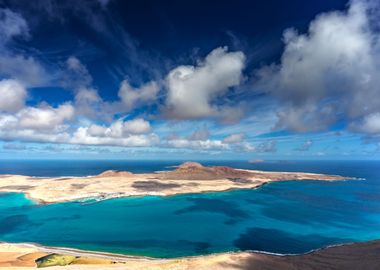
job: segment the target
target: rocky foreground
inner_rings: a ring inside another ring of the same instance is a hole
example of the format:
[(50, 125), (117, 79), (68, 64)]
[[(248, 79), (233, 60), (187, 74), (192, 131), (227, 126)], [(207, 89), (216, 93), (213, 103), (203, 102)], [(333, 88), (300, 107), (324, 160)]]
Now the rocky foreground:
[(340, 176), (298, 172), (274, 172), (236, 169), (228, 167), (217, 166), (211, 167), (202, 166), (201, 164), (192, 162), (187, 162), (172, 170), (163, 172), (135, 174), (127, 171), (106, 171), (98, 175), (89, 177), (61, 177), (41, 178), (18, 175), (0, 175), (0, 192), (20, 192), (24, 193), (31, 199), (40, 203), (53, 203), (80, 200), (101, 200), (118, 197), (144, 196), (149, 195), (164, 196), (189, 193), (216, 192), (234, 189), (252, 189), (267, 183), (276, 181), (295, 180), (318, 180), (331, 181), (351, 179), (353, 178)]
[(126, 269), (141, 270), (145, 269), (154, 270), (207, 270), (211, 269), (216, 270), (224, 270), (228, 269), (235, 270), (280, 270), (378, 270), (380, 265), (380, 241), (370, 241), (372, 242), (351, 244), (327, 248), (302, 255), (297, 255), (281, 256), (249, 252), (227, 253), (217, 254), (205, 256), (170, 259), (156, 259), (120, 256), (96, 253), (89, 253), (78, 251), (61, 249), (47, 248), (24, 244), (0, 244), (0, 268), (5, 269), (12, 269), (23, 270), (34, 269), (38, 267), (49, 267), (48, 269), (54, 269), (69, 270), (73, 269), (82, 270), (107, 270)]

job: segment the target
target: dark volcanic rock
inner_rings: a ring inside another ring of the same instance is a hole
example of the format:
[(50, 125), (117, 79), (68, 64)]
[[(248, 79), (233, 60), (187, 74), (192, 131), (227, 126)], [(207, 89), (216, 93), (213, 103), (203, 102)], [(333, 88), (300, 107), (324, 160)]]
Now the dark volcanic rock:
[(181, 185), (173, 183), (163, 183), (156, 181), (136, 181), (131, 185), (136, 189), (137, 189), (145, 191), (159, 191), (167, 189), (176, 188), (181, 186)]
[(226, 268), (231, 267), (235, 267), (232, 269), (250, 270), (254, 270), (258, 269), (263, 270), (273, 270), (277, 269), (286, 270), (376, 270), (380, 269), (380, 241), (369, 241), (371, 242), (360, 243), (331, 247), (312, 252), (307, 254), (301, 255), (278, 256), (261, 254), (253, 254), (250, 258), (243, 262), (235, 265), (231, 265), (225, 264)]

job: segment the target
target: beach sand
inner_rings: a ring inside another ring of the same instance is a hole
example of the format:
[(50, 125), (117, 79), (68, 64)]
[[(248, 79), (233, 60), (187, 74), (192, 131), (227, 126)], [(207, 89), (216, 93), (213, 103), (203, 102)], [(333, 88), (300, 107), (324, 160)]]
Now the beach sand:
[[(168, 196), (178, 194), (224, 191), (234, 189), (249, 189), (256, 188), (270, 182), (292, 180), (313, 180), (336, 181), (354, 178), (339, 176), (297, 172), (269, 172), (250, 170), (243, 170), (226, 167), (205, 167), (197, 163), (185, 163), (177, 168), (166, 172), (135, 174), (124, 171), (107, 171), (96, 176), (82, 177), (39, 178), (19, 175), (1, 175), (0, 192), (23, 192), (31, 199), (39, 203), (55, 203), (69, 201), (93, 199), (100, 200), (118, 197), (155, 195), (160, 196)], [(331, 269), (360, 269), (365, 270), (380, 269), (380, 241), (333, 247), (308, 254), (293, 256), (278, 256), (260, 253), (246, 252), (225, 253), (203, 256), (168, 259), (157, 259), (91, 252), (70, 249), (45, 247), (29, 244), (18, 244), (0, 243), (0, 268), (5, 269), (33, 269), (37, 268), (36, 259), (41, 265), (42, 258), (51, 260), (46, 265), (59, 261), (66, 266), (50, 266), (49, 269), (74, 269), (78, 270), (85, 269), (103, 270), (112, 269), (188, 270), (193, 269), (205, 270), (234, 269)]]
[(185, 163), (174, 170), (165, 172), (136, 174), (124, 171), (106, 171), (96, 176), (86, 177), (80, 177), (40, 178), (18, 175), (2, 175), (0, 183), (0, 192), (20, 192), (24, 193), (31, 199), (39, 203), (53, 203), (69, 201), (92, 199), (100, 200), (119, 197), (144, 196), (150, 195), (161, 196), (167, 196), (179, 194), (227, 191), (233, 189), (253, 189), (269, 182), (291, 180), (317, 180), (332, 181), (349, 179), (353, 178), (331, 175), (296, 172), (272, 172), (249, 170), (243, 170), (226, 167), (205, 167), (197, 163)]
[[(0, 266), (3, 269), (14, 269), (21, 270), (36, 269), (35, 259), (39, 256), (54, 253), (69, 255), (75, 255), (79, 257), (86, 258), (83, 264), (76, 264), (64, 266), (52, 266), (47, 269), (55, 269), (68, 270), (75, 269), (80, 270), (84, 269), (99, 270), (129, 269), (138, 270), (188, 270), (192, 269), (203, 270), (222, 270), (231, 269), (252, 270), (256, 269), (265, 270), (336, 270), (340, 269), (345, 270), (375, 270), (379, 269), (380, 263), (380, 241), (371, 241), (371, 242), (351, 244), (326, 248), (302, 255), (293, 255), (283, 256), (249, 252), (242, 252), (215, 254), (206, 256), (190, 257), (171, 259), (154, 259), (142, 257), (121, 256), (106, 254), (88, 252), (55, 248), (48, 248), (27, 244), (12, 244), (4, 243), (0, 244)], [(110, 264), (110, 261), (118, 262)]]

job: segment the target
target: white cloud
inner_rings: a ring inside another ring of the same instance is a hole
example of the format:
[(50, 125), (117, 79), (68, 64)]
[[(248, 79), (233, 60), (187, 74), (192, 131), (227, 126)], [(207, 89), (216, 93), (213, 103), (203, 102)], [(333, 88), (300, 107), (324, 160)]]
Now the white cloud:
[(175, 138), (167, 141), (167, 146), (175, 148), (183, 148), (201, 150), (225, 150), (229, 149), (229, 145), (222, 142), (223, 141), (217, 140), (209, 140), (211, 139), (203, 140), (191, 140), (184, 138)]
[(9, 79), (7, 80), (1, 80), (0, 83), (0, 112), (16, 112), (23, 108), (25, 104), (25, 100), (27, 96), (27, 94), (26, 90), (22, 84), (15, 80)]
[(97, 91), (93, 89), (83, 88), (81, 88), (75, 96), (75, 100), (80, 103), (84, 102), (82, 103), (88, 102), (90, 103), (101, 102), (102, 100)]
[(113, 146), (136, 147), (144, 147), (151, 146), (157, 143), (159, 140), (158, 136), (154, 134), (144, 135), (132, 135), (125, 137), (118, 138), (112, 137), (101, 137), (91, 136), (88, 132), (88, 128), (81, 127), (74, 133), (72, 138), (69, 141), (69, 143), (77, 144), (94, 145), (106, 145)]
[(207, 117), (218, 117), (219, 113), (223, 113), (224, 107), (214, 104), (213, 101), (222, 95), (231, 87), (239, 85), (242, 79), (242, 71), (245, 65), (245, 55), (241, 52), (228, 52), (226, 47), (213, 50), (205, 59), (196, 66), (180, 66), (170, 71), (166, 79), (166, 84), (168, 92), (165, 109), (168, 116), (177, 119), (193, 119)]
[(118, 95), (122, 102), (126, 111), (133, 109), (140, 105), (143, 105), (151, 103), (156, 100), (159, 89), (159, 84), (153, 81), (145, 84), (137, 88), (132, 87), (127, 80), (123, 80), (121, 84)]
[(0, 8), (0, 76), (18, 80), (27, 86), (37, 86), (45, 84), (50, 78), (40, 63), (32, 57), (23, 55), (18, 52), (16, 53), (12, 53), (11, 41), (16, 37), (29, 38), (29, 28), (27, 23), (21, 15), (8, 9), (4, 9)]
[(125, 146), (123, 147), (142, 147), (155, 145), (159, 143), (159, 137), (153, 133), (148, 134), (151, 129), (149, 122), (142, 119), (134, 119), (126, 122), (118, 120), (113, 123), (108, 127), (96, 125), (91, 125), (88, 127), (81, 127), (76, 130), (69, 142), (75, 144), (98, 145)]
[(124, 122), (124, 131), (131, 134), (142, 134), (147, 133), (151, 131), (151, 127), (149, 122), (145, 121), (144, 119), (138, 118), (139, 119), (135, 119)]
[(230, 144), (239, 143), (243, 141), (245, 136), (243, 133), (238, 133), (240, 134), (232, 134), (228, 136), (223, 139), (223, 142), (226, 143)]
[(127, 121), (118, 120), (113, 123), (108, 127), (96, 125), (90, 125), (87, 131), (90, 136), (103, 137), (121, 138), (125, 136), (134, 135), (145, 134), (150, 132), (151, 128), (150, 123), (140, 118)]
[(107, 136), (107, 133), (112, 133), (112, 126), (108, 128), (107, 127), (94, 124), (93, 124), (89, 126), (86, 132), (88, 133), (88, 135), (96, 137), (103, 137)]
[(233, 134), (223, 139), (224, 140), (210, 138), (210, 134), (206, 126), (204, 126), (196, 130), (189, 136), (185, 137), (182, 137), (174, 135), (169, 136), (162, 144), (162, 146), (172, 148), (186, 149), (199, 150), (210, 150), (227, 151), (252, 152), (257, 149), (248, 142), (244, 141), (244, 134)]
[(37, 86), (46, 85), (50, 78), (50, 77), (42, 66), (37, 60), (32, 57), (25, 56), (16, 54), (17, 55), (13, 54), (8, 51), (0, 51), (0, 75), (11, 78), (16, 79), (28, 86)]
[(352, 122), (362, 119), (380, 110), (380, 93), (379, 89), (380, 81), (380, 36), (378, 31), (373, 29), (373, 22), (377, 23), (377, 18), (371, 18), (376, 13), (368, 1), (353, 0), (347, 12), (331, 12), (319, 15), (310, 25), (307, 34), (299, 34), (295, 29), (287, 29), (284, 34), (285, 49), (282, 55), (280, 64), (268, 66), (259, 70), (257, 74), (258, 80), (256, 87), (265, 90), (283, 102), (278, 116), (279, 120), (277, 128), (283, 128), (301, 132), (321, 130), (326, 129), (340, 119)]
[(16, 36), (20, 36), (27, 37), (29, 36), (29, 28), (24, 18), (19, 14), (7, 9), (0, 8), (0, 43), (5, 43), (9, 41), (11, 39)]
[(77, 91), (75, 95), (75, 103), (74, 103), (76, 111), (77, 116), (82, 116), (89, 119), (98, 120), (104, 120), (108, 122), (111, 122), (115, 113), (122, 111), (122, 107), (120, 102), (108, 102), (103, 100), (95, 89), (83, 87), (80, 87)]
[(48, 129), (40, 129), (36, 126), (28, 128), (20, 126), (20, 114), (13, 115), (7, 114), (0, 114), (0, 139), (8, 141), (12, 141), (16, 140), (18, 141), (41, 142), (49, 142), (62, 143), (68, 140), (69, 134), (66, 132), (67, 126), (62, 125), (58, 126), (53, 126)]
[(7, 114), (0, 114), (0, 139), (10, 141), (48, 142), (53, 143), (68, 144), (99, 145), (132, 147), (143, 147), (157, 145), (159, 142), (159, 138), (156, 134), (152, 133), (150, 123), (140, 118), (126, 121), (117, 120), (107, 127), (93, 124), (85, 126), (81, 126), (73, 130), (72, 126), (64, 124), (74, 115), (74, 108), (69, 104), (63, 104), (55, 108), (49, 106), (41, 107), (27, 107), (15, 115)]
[(361, 121), (356, 123), (352, 123), (350, 127), (352, 130), (372, 135), (379, 134), (380, 134), (380, 113), (374, 113), (369, 115), (368, 115)]
[(78, 91), (78, 89), (87, 87), (91, 85), (93, 79), (85, 65), (76, 57), (72, 56), (66, 60), (66, 69), (64, 75), (63, 81), (63, 85), (68, 88), (72, 88), (73, 90)]
[(0, 114), (0, 139), (7, 140), (34, 141), (32, 142), (51, 142), (62, 143), (67, 141), (70, 136), (67, 130), (69, 127), (65, 122), (71, 119), (74, 115), (74, 108), (69, 104), (63, 104), (55, 108), (45, 104), (42, 104), (38, 107), (25, 107), (16, 113), (11, 114), (5, 113)]
[(64, 104), (54, 108), (47, 105), (39, 107), (28, 107), (21, 110), (16, 116), (18, 119), (18, 127), (26, 129), (52, 129), (61, 126), (66, 120), (70, 120), (74, 115), (74, 107), (70, 104)]

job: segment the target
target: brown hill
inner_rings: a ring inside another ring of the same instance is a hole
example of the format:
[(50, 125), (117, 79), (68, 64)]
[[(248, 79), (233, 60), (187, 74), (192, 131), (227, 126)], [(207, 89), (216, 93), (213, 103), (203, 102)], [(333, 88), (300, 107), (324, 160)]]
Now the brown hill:
[(176, 168), (175, 170), (162, 173), (159, 174), (159, 178), (164, 179), (177, 180), (175, 179), (188, 180), (210, 180), (226, 178), (241, 178), (248, 177), (252, 176), (252, 173), (246, 171), (234, 169), (229, 167), (219, 166), (206, 167), (198, 163), (194, 162), (186, 162)]
[(134, 174), (128, 171), (114, 170), (107, 170), (97, 175), (96, 177), (126, 177), (131, 176)]

